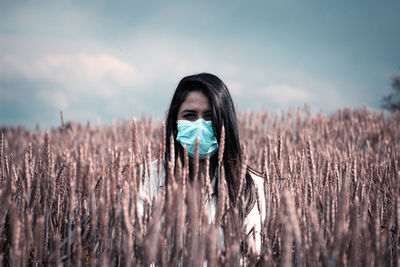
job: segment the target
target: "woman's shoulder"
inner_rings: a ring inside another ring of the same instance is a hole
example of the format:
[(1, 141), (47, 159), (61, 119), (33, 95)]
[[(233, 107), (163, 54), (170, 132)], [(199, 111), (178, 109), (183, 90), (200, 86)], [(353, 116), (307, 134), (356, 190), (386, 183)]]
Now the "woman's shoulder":
[(248, 167), (248, 170), (254, 182), (257, 186), (263, 185), (264, 183), (264, 175), (262, 173), (251, 167)]

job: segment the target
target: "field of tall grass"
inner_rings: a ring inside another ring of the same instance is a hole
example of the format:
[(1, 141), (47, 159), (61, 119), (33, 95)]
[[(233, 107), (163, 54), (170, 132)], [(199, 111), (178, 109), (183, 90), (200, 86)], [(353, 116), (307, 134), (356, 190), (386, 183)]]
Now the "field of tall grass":
[[(163, 124), (146, 117), (140, 120), (119, 121), (110, 125), (94, 126), (69, 122), (43, 133), (39, 130), (29, 131), (19, 127), (5, 127), (1, 128), (0, 159), (0, 261), (3, 266), (17, 266), (51, 264), (107, 266), (120, 265), (202, 265), (207, 261), (207, 266), (228, 265), (305, 266), (400, 266), (399, 233), (400, 211), (400, 114), (386, 115), (364, 109), (342, 109), (328, 116), (321, 114), (312, 115), (306, 107), (280, 114), (246, 112), (239, 115), (240, 136), (244, 153), (242, 168), (247, 164), (264, 175), (265, 195), (258, 196), (257, 206), (264, 197), (266, 205), (266, 217), (262, 224), (262, 242), (260, 255), (246, 248), (246, 235), (238, 218), (242, 207), (229, 205), (226, 195), (226, 184), (221, 182), (216, 220), (210, 224), (202, 196), (205, 191), (207, 175), (199, 173), (198, 182), (190, 183), (187, 179), (187, 162), (169, 162), (172, 182), (164, 189), (161, 198), (145, 200), (143, 212), (139, 212), (138, 191), (141, 183), (147, 178), (150, 162), (156, 159), (163, 160), (165, 137)], [(218, 246), (218, 233), (222, 227), (225, 247)]]

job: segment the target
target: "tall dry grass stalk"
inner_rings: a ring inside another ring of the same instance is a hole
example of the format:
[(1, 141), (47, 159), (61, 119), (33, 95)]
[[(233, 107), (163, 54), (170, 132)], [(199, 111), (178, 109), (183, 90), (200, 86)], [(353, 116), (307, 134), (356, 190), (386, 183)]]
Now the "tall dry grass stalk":
[[(2, 266), (41, 265), (150, 265), (203, 265), (249, 265), (262, 264), (268, 266), (312, 265), (321, 266), (361, 265), (366, 266), (400, 266), (399, 235), (400, 213), (400, 114), (386, 115), (362, 109), (342, 109), (329, 116), (319, 114), (312, 116), (307, 107), (280, 114), (246, 112), (239, 115), (239, 127), (243, 150), (237, 200), (234, 206), (229, 201), (223, 159), (226, 129), (222, 129), (218, 159), (220, 175), (216, 213), (214, 217), (209, 213), (208, 206), (213, 200), (211, 192), (210, 158), (202, 165), (197, 157), (193, 160), (194, 179), (189, 179), (189, 158), (185, 147), (183, 160), (176, 158), (173, 144), (170, 159), (165, 166), (170, 178), (168, 186), (162, 186), (159, 196), (142, 199), (139, 194), (142, 184), (150, 181), (149, 177), (157, 176), (163, 168), (166, 138), (174, 138), (165, 135), (165, 124), (154, 122), (151, 117), (129, 122), (121, 121), (108, 126), (94, 126), (62, 121), (62, 126), (44, 133), (9, 127), (1, 128), (0, 151), (0, 260)], [(258, 255), (246, 245), (253, 236), (245, 231), (239, 217), (243, 209), (245, 184), (244, 179), (247, 165), (263, 173), (265, 192), (256, 196), (256, 208), (262, 210), (261, 202), (265, 201), (265, 219), (261, 223), (261, 250)], [(160, 161), (155, 165), (151, 162), (156, 159)]]

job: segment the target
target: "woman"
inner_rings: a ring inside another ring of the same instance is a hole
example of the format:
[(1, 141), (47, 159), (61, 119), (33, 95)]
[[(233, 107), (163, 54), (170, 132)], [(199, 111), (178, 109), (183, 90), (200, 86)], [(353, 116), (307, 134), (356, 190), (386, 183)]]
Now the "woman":
[[(247, 233), (252, 233), (253, 237), (249, 234), (247, 245), (257, 252), (260, 251), (261, 241), (260, 237), (261, 221), (265, 216), (265, 207), (264, 198), (260, 196), (261, 216), (256, 203), (257, 195), (263, 196), (263, 179), (251, 169), (247, 167), (244, 181), (240, 182), (243, 155), (240, 145), (236, 114), (231, 96), (225, 84), (217, 76), (207, 73), (202, 73), (185, 77), (179, 83), (173, 96), (166, 120), (166, 137), (173, 136), (173, 139), (166, 138), (165, 162), (160, 174), (151, 178), (145, 194), (151, 197), (160, 193), (160, 188), (169, 182), (167, 162), (175, 162), (179, 157), (181, 162), (184, 162), (184, 149), (186, 145), (189, 156), (189, 180), (193, 182), (195, 175), (193, 175), (196, 140), (198, 139), (199, 168), (204, 170), (205, 158), (209, 158), (209, 169), (212, 191), (212, 199), (208, 209), (211, 217), (215, 216), (217, 205), (219, 179), (218, 156), (219, 142), (223, 126), (225, 130), (225, 143), (222, 160), (228, 192), (229, 205), (236, 208), (240, 187), (244, 198), (243, 208), (240, 212), (244, 220)], [(174, 141), (172, 154), (170, 139)], [(170, 159), (173, 152), (175, 159)], [(156, 162), (151, 169), (156, 169)], [(158, 172), (152, 171), (153, 175)]]

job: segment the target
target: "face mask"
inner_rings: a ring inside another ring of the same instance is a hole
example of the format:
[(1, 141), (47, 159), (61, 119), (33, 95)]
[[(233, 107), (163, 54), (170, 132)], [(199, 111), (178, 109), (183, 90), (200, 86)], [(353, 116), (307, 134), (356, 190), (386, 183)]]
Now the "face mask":
[(185, 120), (178, 120), (177, 123), (178, 134), (176, 139), (180, 142), (183, 148), (186, 144), (188, 153), (192, 157), (194, 157), (194, 153), (196, 140), (199, 135), (199, 158), (203, 159), (207, 157), (207, 155), (210, 157), (217, 151), (218, 147), (218, 143), (216, 138), (215, 138), (212, 126), (211, 121), (207, 121), (200, 119), (194, 122)]

